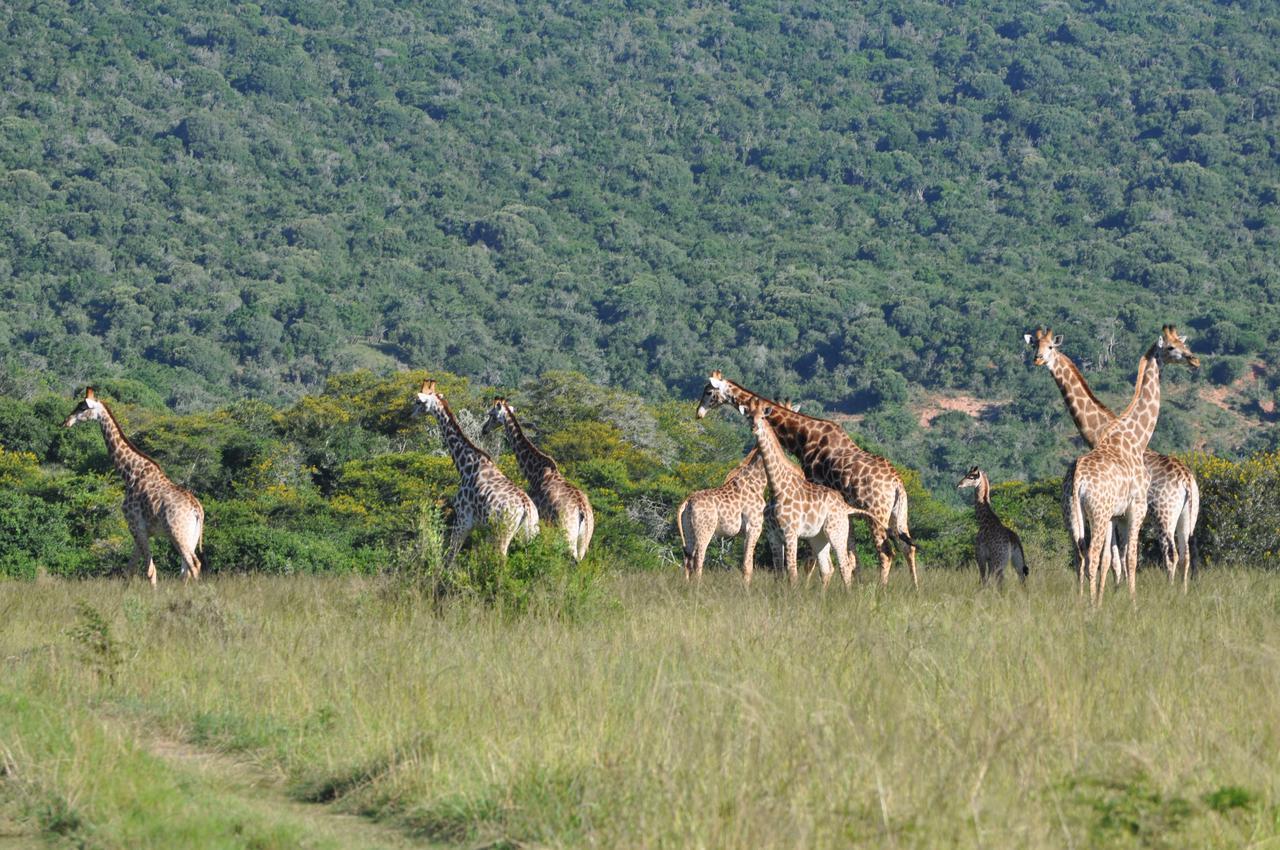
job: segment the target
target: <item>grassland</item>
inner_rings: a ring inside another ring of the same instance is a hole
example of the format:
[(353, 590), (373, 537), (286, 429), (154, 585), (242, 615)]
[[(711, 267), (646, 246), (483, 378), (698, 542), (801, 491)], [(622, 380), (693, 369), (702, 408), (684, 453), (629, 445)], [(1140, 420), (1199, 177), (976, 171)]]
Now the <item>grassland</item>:
[(431, 603), (384, 578), (214, 577), (197, 587), (107, 581), (0, 583), (0, 836), (0, 843), (45, 840), (77, 846), (336, 847), (420, 842), (436, 846), (893, 847), (1280, 846), (1280, 576), (1258, 571), (1209, 571), (1184, 598), (1152, 570), (1141, 575), (1137, 607), (1114, 595), (1096, 612), (1077, 602), (1067, 569), (1041, 569), (1023, 590), (979, 591), (973, 573), (927, 572), (918, 595), (897, 575), (887, 592), (864, 583), (848, 593), (789, 589), (766, 575), (748, 592), (730, 574), (716, 574), (694, 589), (673, 575), (608, 575), (593, 602), (569, 618), (547, 611), (514, 616), (471, 602)]

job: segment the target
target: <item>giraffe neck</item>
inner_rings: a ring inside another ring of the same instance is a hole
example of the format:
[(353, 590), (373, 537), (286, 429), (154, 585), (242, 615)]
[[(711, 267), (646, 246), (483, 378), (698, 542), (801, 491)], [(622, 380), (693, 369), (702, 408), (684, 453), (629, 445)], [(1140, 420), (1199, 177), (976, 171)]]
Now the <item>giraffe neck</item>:
[(1081, 372), (1071, 359), (1059, 351), (1053, 355), (1049, 368), (1062, 396), (1068, 411), (1081, 436), (1090, 447), (1094, 446), (1106, 430), (1116, 419), (1115, 414), (1095, 397)]
[(990, 482), (985, 472), (980, 475), (979, 482), (975, 490), (975, 513), (980, 523), (995, 517), (994, 511), (991, 505), (990, 496)]
[(767, 484), (767, 478), (759, 445), (753, 447), (740, 463), (726, 476), (722, 486), (734, 483), (763, 486)]
[[(786, 450), (799, 457), (804, 457), (810, 429), (814, 419), (794, 411), (776, 402), (754, 393), (732, 382), (726, 382), (729, 387), (729, 394), (734, 405), (747, 405), (753, 399), (759, 399), (773, 408), (766, 418), (778, 440)], [(849, 445), (860, 451), (849, 439)]]
[(472, 466), (478, 458), (489, 458), (486, 454), (468, 439), (445, 401), (440, 399), (440, 409), (432, 411), (439, 425), (445, 446), (459, 473), (465, 477), (475, 472)]
[(158, 466), (148, 457), (139, 450), (133, 444), (124, 434), (113, 414), (107, 406), (102, 404), (104, 415), (99, 420), (107, 450), (108, 458), (116, 470), (122, 475), (127, 489), (132, 489), (144, 478), (148, 471), (154, 470), (158, 471)]
[(768, 482), (774, 493), (775, 498), (779, 495), (780, 491), (788, 487), (796, 477), (803, 479), (803, 474), (787, 456), (774, 430), (767, 419), (763, 418), (753, 425), (757, 438), (757, 443), (763, 462)]
[(555, 461), (536, 447), (525, 435), (510, 407), (506, 407), (503, 425), (509, 439), (523, 475), (531, 483), (537, 481), (546, 469), (558, 470)]
[(1139, 363), (1134, 395), (1129, 405), (1119, 416), (1115, 425), (1107, 433), (1106, 437), (1121, 444), (1126, 450), (1134, 451), (1140, 456), (1145, 450), (1157, 424), (1161, 399), (1160, 375), (1162, 366), (1154, 343), (1148, 350)]

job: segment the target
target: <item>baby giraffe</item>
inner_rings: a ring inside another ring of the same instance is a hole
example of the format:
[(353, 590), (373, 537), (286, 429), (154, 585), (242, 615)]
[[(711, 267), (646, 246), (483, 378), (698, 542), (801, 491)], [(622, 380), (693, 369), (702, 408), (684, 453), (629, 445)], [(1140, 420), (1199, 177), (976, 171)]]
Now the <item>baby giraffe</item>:
[(992, 508), (990, 500), (990, 484), (986, 474), (974, 465), (957, 485), (957, 489), (975, 488), (975, 510), (978, 526), (976, 541), (976, 553), (981, 582), (986, 583), (994, 576), (998, 583), (1003, 583), (1004, 573), (1007, 564), (1011, 563), (1024, 583), (1029, 572), (1020, 540), (1017, 534), (1003, 524)]
[(772, 411), (772, 406), (759, 397), (754, 397), (741, 409), (751, 420), (773, 498), (774, 516), (783, 539), (785, 564), (791, 583), (798, 580), (797, 551), (799, 538), (808, 540), (817, 560), (823, 587), (827, 588), (833, 569), (830, 557), (833, 549), (845, 586), (851, 585), (857, 558), (848, 547), (849, 515), (868, 516), (867, 512), (849, 505), (837, 490), (806, 480), (799, 466), (787, 457), (767, 417)]
[(64, 423), (64, 427), (71, 427), (81, 422), (94, 420), (100, 423), (110, 461), (124, 479), (125, 496), (122, 508), (135, 545), (129, 564), (130, 573), (145, 559), (147, 576), (153, 587), (156, 583), (156, 570), (150, 547), (150, 537), (163, 535), (171, 539), (183, 562), (182, 574), (184, 579), (199, 579), (201, 563), (195, 552), (202, 544), (204, 511), (200, 501), (189, 491), (173, 483), (152, 459), (138, 450), (125, 435), (107, 406), (96, 398), (93, 388), (88, 387), (84, 397)]

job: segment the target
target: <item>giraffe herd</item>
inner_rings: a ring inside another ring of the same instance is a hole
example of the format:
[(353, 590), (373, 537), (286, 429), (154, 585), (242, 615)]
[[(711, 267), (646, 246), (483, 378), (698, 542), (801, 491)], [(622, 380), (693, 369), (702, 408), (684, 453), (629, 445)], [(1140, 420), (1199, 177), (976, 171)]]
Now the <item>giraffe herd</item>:
[[(850, 537), (850, 517), (866, 521), (885, 585), (896, 555), (903, 554), (918, 589), (916, 546), (909, 533), (907, 488), (890, 462), (859, 447), (837, 423), (800, 413), (796, 405), (774, 402), (727, 379), (717, 370), (709, 375), (695, 414), (700, 420), (717, 407), (730, 406), (749, 420), (756, 444), (718, 487), (689, 494), (676, 511), (686, 578), (701, 578), (707, 547), (713, 538), (744, 535), (743, 579), (751, 583), (755, 546), (764, 532), (792, 582), (798, 580), (798, 540), (809, 541), (824, 589), (838, 565), (844, 585), (852, 584), (858, 565)], [(1199, 514), (1199, 489), (1187, 464), (1147, 449), (1159, 415), (1161, 370), (1167, 364), (1200, 365), (1174, 327), (1166, 324), (1139, 362), (1133, 398), (1119, 415), (1098, 401), (1076, 365), (1059, 350), (1063, 339), (1044, 327), (1024, 336), (1037, 365), (1047, 366), (1089, 451), (1069, 465), (1063, 483), (1062, 514), (1073, 545), (1080, 592), (1096, 603), (1105, 592), (1107, 571), (1126, 577), (1130, 596), (1134, 597), (1138, 533), (1148, 511), (1154, 514), (1161, 543), (1161, 557), (1172, 584), (1181, 566), (1184, 592), (1189, 582), (1191, 536)], [(536, 536), (542, 519), (561, 530), (574, 560), (584, 559), (594, 533), (594, 514), (585, 492), (566, 481), (555, 460), (526, 436), (510, 403), (502, 396), (493, 398), (481, 434), (504, 430), (529, 491), (508, 480), (490, 456), (469, 439), (433, 380), (426, 380), (412, 400), (412, 417), (432, 415), (460, 478), (445, 563), (453, 561), (474, 527), (490, 528), (496, 549), (505, 557), (512, 541)], [(130, 569), (145, 561), (150, 582), (157, 582), (149, 537), (168, 536), (183, 561), (183, 579), (199, 579), (204, 510), (193, 493), (173, 483), (156, 464), (130, 442), (105, 404), (89, 389), (64, 424), (99, 421), (111, 462), (125, 481), (124, 515), (135, 542)], [(988, 476), (974, 465), (956, 486), (975, 489), (976, 551), (981, 581), (1000, 580), (1009, 564), (1024, 582), (1029, 571), (1018, 536), (992, 510)]]

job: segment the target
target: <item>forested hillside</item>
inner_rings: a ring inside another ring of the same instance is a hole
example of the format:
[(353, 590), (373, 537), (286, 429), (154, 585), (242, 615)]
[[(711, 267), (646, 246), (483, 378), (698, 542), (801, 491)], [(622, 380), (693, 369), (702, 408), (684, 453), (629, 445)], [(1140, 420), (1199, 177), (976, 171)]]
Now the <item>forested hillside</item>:
[(695, 395), (710, 367), (746, 384), (853, 417), (864, 440), (939, 482), (976, 460), (998, 477), (1059, 475), (1070, 429), (1049, 376), (1025, 362), (1021, 332), (1051, 323), (1107, 401), (1122, 407), (1138, 356), (1165, 320), (1190, 328), (1208, 373), (1192, 381), (1177, 373), (1155, 446), (1241, 450), (1272, 447), (1277, 372), (1280, 198), (1280, 23), (1274, 4), (1169, 2), (940, 5), (926, 2), (630, 3), (199, 2), (17, 2), (0, 5), (0, 312), (1, 392), (26, 398), (104, 378), (137, 380), (177, 410), (206, 410), (239, 397), (291, 400), (349, 369), (445, 368), (495, 386), (566, 367), (650, 398)]

